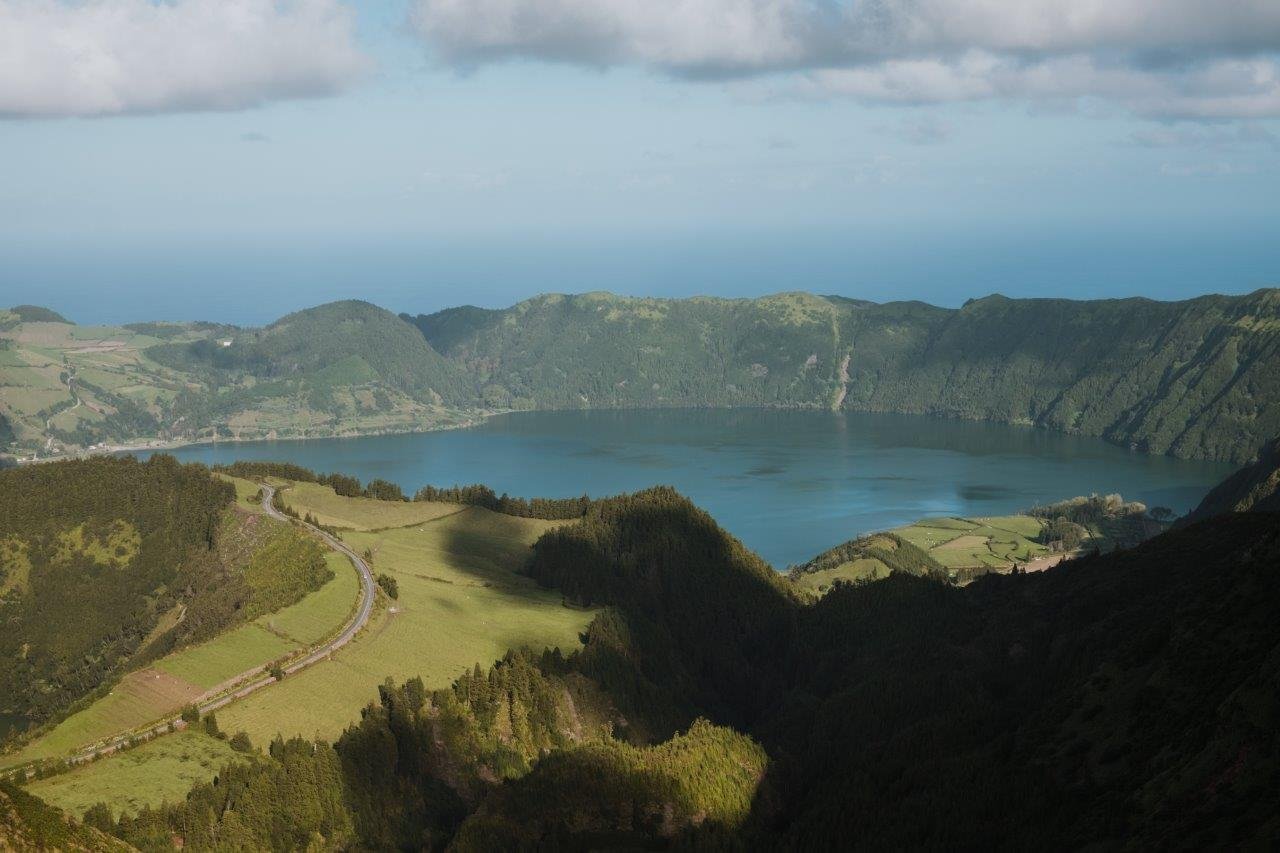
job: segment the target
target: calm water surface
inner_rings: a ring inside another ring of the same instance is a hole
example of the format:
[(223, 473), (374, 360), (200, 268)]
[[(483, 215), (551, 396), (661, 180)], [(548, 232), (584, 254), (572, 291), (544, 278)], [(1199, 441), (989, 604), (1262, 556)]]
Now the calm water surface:
[(477, 428), (429, 434), (194, 446), (173, 451), (180, 459), (214, 464), (243, 459), (284, 460), (316, 470), (347, 472), (366, 481), (377, 476), (399, 483), (408, 494), (423, 484), (446, 485), (480, 482), (519, 496), (607, 495), (670, 483), (713, 514), (720, 523), (780, 569), (857, 535), (937, 515), (975, 516), (1001, 514), (1079, 494), (1112, 492), (1183, 513), (1233, 466), (1136, 454), (1103, 442), (1026, 428), (912, 416), (760, 410), (663, 410), (655, 411), (524, 413), (493, 418)]

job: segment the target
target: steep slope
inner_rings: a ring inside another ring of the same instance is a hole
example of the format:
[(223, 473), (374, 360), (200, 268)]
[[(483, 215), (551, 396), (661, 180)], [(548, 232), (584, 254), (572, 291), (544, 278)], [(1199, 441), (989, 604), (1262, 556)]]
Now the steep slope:
[[(1261, 442), (1280, 430), (1280, 291), (1271, 290), (1240, 297), (1209, 296), (1185, 302), (1165, 303), (1139, 299), (1096, 301), (981, 299), (926, 325), (886, 322), (878, 308), (851, 314), (846, 338), (852, 342), (848, 408), (908, 412), (1025, 423), (1101, 437), (1147, 451), (1189, 457), (1245, 460)], [(915, 336), (913, 344), (903, 347), (901, 340)]]
[(827, 300), (807, 294), (788, 294), (755, 300), (697, 298), (687, 300), (631, 299), (600, 292), (574, 296), (550, 295), (536, 297), (499, 313), (464, 307), (413, 320), (428, 340), (474, 375), (489, 405), (552, 408), (718, 405), (827, 405), (836, 375), (833, 329), (838, 310)]
[(835, 404), (850, 410), (916, 413), (1028, 424), (1094, 436), (1159, 454), (1245, 461), (1262, 441), (1280, 431), (1280, 291), (1265, 290), (1241, 297), (1209, 296), (1180, 303), (1136, 299), (1084, 302), (991, 296), (952, 310), (911, 302), (880, 304), (794, 293), (754, 300), (696, 299), (636, 299), (596, 293), (577, 296), (541, 296), (500, 312), (462, 307), (412, 320), (432, 344), (471, 372), (489, 404), (525, 408), (766, 405), (824, 407)]
[(1193, 512), (1181, 520), (1180, 524), (1192, 523), (1226, 513), (1241, 512), (1280, 512), (1280, 439), (1276, 439), (1264, 446), (1255, 462), (1245, 466), (1209, 492)]
[(40, 851), (65, 851), (69, 853), (110, 853), (131, 851), (135, 848), (95, 828), (75, 823), (59, 811), (19, 788), (0, 783), (0, 849), (9, 853), (36, 853)]
[(335, 302), (291, 314), (262, 329), (223, 330), (194, 341), (157, 344), (145, 351), (148, 358), (191, 377), (198, 386), (177, 396), (168, 410), (168, 421), (187, 435), (215, 430), (218, 436), (238, 438), (329, 435), (420, 429), (463, 422), (468, 418), (454, 407), (474, 406), (473, 383), (458, 367), (438, 354), (414, 328), (393, 314), (363, 301)]

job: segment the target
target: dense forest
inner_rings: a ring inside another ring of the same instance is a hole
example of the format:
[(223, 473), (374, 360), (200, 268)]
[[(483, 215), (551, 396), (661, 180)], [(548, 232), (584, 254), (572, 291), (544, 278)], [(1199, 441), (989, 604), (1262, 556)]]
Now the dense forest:
[(573, 653), (514, 651), (487, 669), (478, 665), (445, 690), (427, 691), (419, 680), (390, 684), (335, 744), (276, 740), (256, 762), (228, 768), (181, 803), (112, 821), (98, 809), (92, 824), (144, 849), (190, 848), (371, 849), (827, 848), (852, 844), (877, 848), (1027, 846), (1248, 847), (1280, 834), (1273, 800), (1280, 769), (1276, 608), (1280, 605), (1280, 515), (1258, 512), (1219, 515), (1124, 550), (1084, 557), (1042, 573), (986, 576), (959, 588), (926, 571), (898, 571), (877, 582), (836, 583), (820, 600), (804, 596), (672, 489), (594, 501), (580, 522), (548, 532), (536, 545), (528, 573), (573, 601), (604, 606)]
[(235, 495), (230, 485), (213, 479), (203, 466), (182, 465), (162, 454), (142, 464), (133, 459), (97, 458), (10, 469), (0, 472), (0, 649), (0, 710), (37, 719), (46, 717), (96, 688), (130, 659), (165, 610), (177, 603), (166, 591), (213, 546), (222, 514)]

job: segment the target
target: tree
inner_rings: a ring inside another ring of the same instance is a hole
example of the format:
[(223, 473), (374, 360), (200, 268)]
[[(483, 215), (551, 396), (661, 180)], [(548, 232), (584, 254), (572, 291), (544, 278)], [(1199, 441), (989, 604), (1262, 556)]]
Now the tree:
[(115, 824), (112, 812), (108, 805), (103, 802), (98, 802), (85, 811), (82, 823), (106, 833), (114, 832)]
[(210, 711), (204, 718), (204, 726), (205, 732), (211, 736), (220, 738), (224, 736), (220, 730), (214, 713)]
[(249, 735), (243, 731), (239, 731), (230, 739), (229, 744), (232, 749), (238, 752), (245, 753), (252, 751), (252, 744)]
[(384, 573), (379, 573), (376, 579), (378, 584), (391, 599), (398, 599), (398, 584), (395, 578)]
[(1149, 509), (1149, 515), (1155, 520), (1162, 523), (1170, 520), (1174, 515), (1173, 509), (1163, 506), (1156, 506)]
[(187, 705), (182, 709), (180, 719), (189, 725), (196, 723), (200, 720), (200, 714), (198, 708), (193, 705)]

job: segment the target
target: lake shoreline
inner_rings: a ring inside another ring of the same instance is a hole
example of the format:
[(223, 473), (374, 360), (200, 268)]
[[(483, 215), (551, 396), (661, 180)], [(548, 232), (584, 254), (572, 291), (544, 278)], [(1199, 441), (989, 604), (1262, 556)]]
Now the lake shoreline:
[(778, 567), (798, 563), (863, 533), (887, 530), (925, 518), (1003, 516), (1078, 495), (1118, 492), (1131, 499), (1187, 511), (1227, 474), (1228, 465), (1132, 452), (1098, 439), (1021, 426), (925, 416), (768, 408), (704, 408), (515, 411), (485, 418), (470, 428), (362, 436), (360, 442), (331, 437), (284, 441), (221, 442), (139, 452), (170, 452), (180, 460), (221, 466), (238, 460), (288, 462), (313, 470), (395, 482), (409, 495), (424, 485), (447, 486), (483, 483), (498, 492), (528, 497), (603, 497), (668, 484), (686, 495), (763, 558)]

